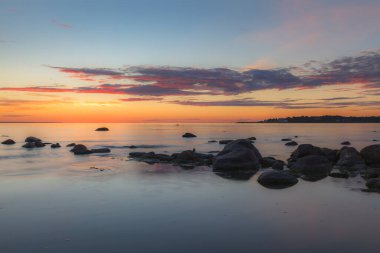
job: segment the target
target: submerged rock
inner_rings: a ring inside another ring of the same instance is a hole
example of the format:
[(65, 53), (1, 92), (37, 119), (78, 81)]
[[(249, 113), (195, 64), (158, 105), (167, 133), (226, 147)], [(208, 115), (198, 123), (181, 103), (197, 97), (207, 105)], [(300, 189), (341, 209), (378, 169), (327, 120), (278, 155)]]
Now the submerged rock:
[(90, 149), (91, 153), (109, 153), (112, 151), (108, 148), (99, 148), (95, 149), (91, 149), (91, 151)]
[(25, 148), (29, 148), (27, 149), (33, 148), (37, 148), (44, 147), (45, 145), (45, 144), (39, 141), (37, 142), (29, 142), (25, 143), (22, 147)]
[(59, 143), (55, 143), (57, 144), (53, 144), (52, 143), (51, 148), (60, 148), (61, 147)]
[(234, 141), (235, 140), (221, 140), (220, 139), (219, 144), (224, 144), (222, 145), (227, 144)]
[(352, 144), (348, 141), (345, 141), (340, 144), (342, 145), (350, 145)]
[(209, 143), (216, 143), (218, 141), (214, 140), (210, 140), (210, 141), (207, 142)]
[(12, 145), (16, 143), (15, 141), (11, 139), (8, 139), (4, 141), (3, 140), (2, 144), (7, 145)]
[(77, 144), (73, 143), (69, 143), (71, 144), (66, 145), (66, 147), (73, 147)]
[(236, 140), (231, 142), (227, 144), (221, 152), (216, 156), (214, 160), (213, 167), (214, 171), (244, 170), (258, 170), (260, 167), (260, 162), (262, 158), (261, 154), (259, 152), (251, 142), (245, 139)]
[(284, 138), (282, 139), (280, 140), (282, 141), (293, 141), (289, 138)]
[(375, 144), (366, 147), (361, 150), (360, 153), (366, 164), (372, 167), (380, 168), (380, 144)]
[(191, 133), (186, 133), (181, 136), (184, 138), (193, 138), (197, 137), (197, 136)]
[(380, 190), (380, 178), (371, 178), (373, 179), (369, 179), (366, 183), (366, 185), (369, 189), (376, 190)]
[(99, 128), (98, 128), (94, 131), (108, 131), (110, 130), (106, 127), (101, 127)]
[(31, 136), (30, 136), (26, 138), (25, 141), (25, 142), (29, 143), (36, 142), (42, 142), (41, 139)]
[(266, 171), (261, 174), (258, 179), (258, 183), (265, 187), (275, 189), (281, 189), (285, 188), (290, 187), (298, 183), (298, 179), (296, 177), (285, 172), (275, 171)]
[(89, 154), (93, 153), (89, 150), (88, 149), (85, 145), (81, 144), (78, 144), (74, 146), (73, 149), (70, 150), (70, 152), (72, 152), (76, 155), (82, 155)]
[(291, 142), (288, 142), (284, 145), (289, 146), (297, 146), (298, 144), (298, 143), (294, 141), (289, 141)]

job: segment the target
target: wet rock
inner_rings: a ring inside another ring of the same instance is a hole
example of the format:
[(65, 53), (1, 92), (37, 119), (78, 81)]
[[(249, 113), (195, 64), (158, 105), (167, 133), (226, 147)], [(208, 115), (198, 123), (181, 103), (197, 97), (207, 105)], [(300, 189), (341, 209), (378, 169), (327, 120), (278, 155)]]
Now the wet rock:
[(289, 146), (297, 146), (298, 144), (298, 143), (294, 141), (289, 141), (291, 142), (288, 142), (284, 145)]
[(52, 144), (51, 147), (52, 148), (60, 148), (61, 147), (59, 143), (54, 143), (56, 144)]
[(153, 152), (133, 152), (129, 153), (129, 157), (133, 158), (134, 160), (146, 162), (151, 164), (158, 163), (170, 163), (175, 165), (184, 166), (188, 168), (196, 166), (210, 165), (212, 164), (213, 156), (212, 154), (204, 154), (195, 152), (195, 150), (187, 150), (180, 153), (175, 153), (171, 155), (163, 154), (157, 154)]
[(341, 142), (341, 145), (350, 145), (352, 144), (348, 141), (343, 141), (345, 142)]
[(191, 133), (186, 133), (181, 136), (184, 138), (193, 138), (197, 137), (197, 136)]
[(321, 148), (321, 149), (323, 153), (331, 162), (336, 163), (338, 161), (339, 157), (339, 150), (335, 150), (327, 148)]
[(376, 178), (380, 178), (380, 168), (372, 168), (370, 167), (365, 170), (361, 172), (361, 176), (365, 179)]
[(263, 168), (267, 168), (272, 167), (272, 166), (277, 160), (275, 158), (271, 157), (263, 157), (261, 160), (261, 167)]
[(298, 138), (297, 134), (296, 136), (295, 134), (294, 138)]
[(371, 178), (373, 179), (369, 179), (366, 183), (366, 186), (370, 189), (376, 190), (380, 190), (380, 178)]
[(266, 171), (261, 174), (258, 179), (258, 183), (265, 187), (275, 189), (281, 189), (285, 188), (290, 187), (298, 183), (298, 179), (296, 177), (285, 172), (275, 171)]
[(255, 141), (256, 139), (256, 137), (251, 137), (247, 138), (247, 140)]
[(2, 144), (7, 145), (12, 145), (16, 143), (15, 141), (11, 139), (8, 139), (4, 141), (3, 140)]
[(91, 151), (90, 149), (91, 153), (109, 153), (112, 151), (108, 148), (99, 148), (95, 149), (91, 149)]
[(215, 158), (213, 163), (213, 167), (214, 171), (242, 170), (258, 170), (260, 167), (260, 161), (262, 160), (262, 156), (252, 143), (250, 141), (243, 139), (239, 139), (241, 140), (236, 140), (231, 142), (227, 144), (224, 148)]
[(285, 166), (285, 162), (280, 160), (276, 160), (274, 164), (273, 163), (271, 167), (275, 170), (283, 170)]
[(371, 140), (374, 142), (375, 142), (379, 141), (376, 139)]
[(72, 152), (76, 155), (84, 155), (93, 153), (86, 147), (87, 146), (80, 144), (78, 144), (74, 146), (73, 149), (70, 150), (70, 152)]
[(366, 164), (372, 167), (380, 168), (380, 144), (375, 144), (366, 147), (361, 150), (360, 153)]
[(360, 154), (355, 148), (351, 147), (347, 147), (345, 146), (344, 148), (343, 146), (339, 152), (339, 158), (336, 164), (335, 168), (340, 169), (338, 170), (356, 171), (366, 169), (366, 166)]
[(29, 143), (36, 142), (42, 142), (41, 139), (31, 136), (30, 136), (26, 138), (25, 141), (25, 142)]
[(210, 141), (207, 142), (209, 143), (216, 143), (218, 141), (214, 140), (210, 140)]
[(332, 169), (332, 164), (325, 156), (319, 155), (307, 155), (296, 160), (295, 162), (288, 164), (289, 169), (296, 173), (298, 173), (304, 176), (306, 176), (306, 178), (312, 179), (314, 178), (319, 179), (325, 177), (329, 174)]
[(223, 144), (224, 145), (234, 141), (235, 140), (221, 140), (220, 139), (219, 144)]
[(291, 155), (291, 156), (288, 160), (289, 162), (293, 162), (300, 158), (310, 155), (312, 155), (325, 156), (325, 155), (321, 148), (314, 146), (310, 144), (302, 144), (297, 147), (297, 148)]
[(341, 171), (334, 169), (333, 172), (332, 170), (330, 174), (329, 172), (329, 176), (331, 177), (338, 178), (346, 178), (346, 179), (350, 177), (348, 176), (350, 176), (348, 172), (346, 171), (341, 172)]
[(181, 165), (186, 164), (192, 164), (201, 166), (202, 165), (210, 165), (212, 164), (212, 160), (214, 156), (211, 154), (203, 154), (195, 152), (195, 150), (187, 150), (177, 154), (173, 154), (172, 156), (175, 157), (174, 162)]
[(22, 147), (30, 149), (31, 148), (40, 148), (45, 146), (45, 144), (39, 141), (37, 142), (29, 142), (25, 143)]
[(73, 147), (77, 144), (73, 143), (69, 143), (71, 144), (66, 145), (66, 147)]
[(94, 131), (108, 131), (110, 130), (106, 127), (101, 127), (99, 128), (98, 128)]
[(280, 140), (283, 141), (287, 141), (288, 142), (289, 141), (293, 141), (289, 138), (284, 138)]

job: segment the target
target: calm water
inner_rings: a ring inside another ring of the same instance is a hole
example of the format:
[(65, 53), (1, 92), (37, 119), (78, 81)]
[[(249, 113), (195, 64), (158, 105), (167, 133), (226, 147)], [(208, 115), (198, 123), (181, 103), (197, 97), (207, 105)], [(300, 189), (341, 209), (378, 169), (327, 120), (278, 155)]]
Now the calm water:
[[(295, 148), (284, 146), (280, 139), (298, 135), (297, 142), (339, 149), (341, 141), (349, 140), (357, 149), (373, 144), (372, 139), (380, 139), (380, 124), (147, 124), (105, 124), (112, 131), (106, 132), (94, 132), (101, 124), (0, 124), (0, 140), (11, 138), (19, 143), (11, 146), (0, 145), (0, 252), (263, 252), (378, 252), (380, 244), (380, 194), (360, 192), (365, 185), (360, 177), (345, 179), (326, 178), (314, 183), (301, 181), (293, 187), (281, 190), (266, 189), (256, 182), (259, 172), (248, 181), (229, 180), (218, 176), (208, 167), (199, 167), (192, 170), (185, 170), (169, 165), (151, 165), (128, 160), (129, 149), (121, 148), (126, 145), (156, 145), (147, 149), (138, 149), (132, 151), (150, 151), (171, 153), (194, 148), (201, 152), (222, 150), (223, 145), (206, 143), (211, 140), (257, 137), (256, 145), (263, 155), (286, 159)], [(65, 145), (72, 142), (81, 143), (91, 147), (112, 146), (112, 153), (105, 155), (74, 156)], [(24, 138), (31, 135), (49, 142), (59, 142), (63, 147), (59, 149), (46, 148), (30, 150), (21, 149)], [(199, 138), (189, 139), (180, 138), (185, 131), (195, 133)], [(105, 171), (91, 169), (92, 165)]]

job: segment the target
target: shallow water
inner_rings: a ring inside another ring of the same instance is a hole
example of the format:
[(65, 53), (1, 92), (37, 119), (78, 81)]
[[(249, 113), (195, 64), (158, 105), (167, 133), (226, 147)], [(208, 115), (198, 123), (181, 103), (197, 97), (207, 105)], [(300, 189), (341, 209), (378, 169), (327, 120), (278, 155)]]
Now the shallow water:
[[(150, 151), (171, 153), (194, 148), (200, 152), (219, 151), (224, 145), (207, 142), (213, 140), (257, 137), (256, 146), (264, 156), (273, 156), (285, 160), (296, 147), (285, 147), (281, 139), (298, 135), (297, 143), (311, 143), (320, 147), (339, 148), (342, 141), (348, 140), (358, 149), (374, 143), (371, 139), (380, 139), (380, 124), (117, 124), (105, 124), (111, 131), (97, 133), (94, 129), (103, 124), (0, 124), (0, 140), (11, 138), (18, 142), (13, 146), (0, 145), (0, 252), (249, 252), (377, 252), (379, 246), (380, 220), (380, 194), (361, 192), (364, 184), (360, 177), (346, 179), (326, 178), (317, 182), (307, 182), (302, 180), (295, 186), (281, 190), (266, 189), (256, 182), (259, 172), (248, 181), (231, 180), (215, 175), (209, 167), (198, 167), (192, 170), (186, 170), (170, 165), (151, 165), (128, 160), (127, 154), (132, 151)], [(74, 156), (65, 145), (72, 142), (81, 143), (91, 147), (111, 146), (112, 153), (105, 155)], [(20, 148), (25, 138), (30, 135), (38, 137), (48, 142), (59, 142), (63, 147), (59, 149), (44, 148), (31, 150)], [(180, 136), (186, 132), (193, 132), (199, 137), (185, 140)], [(154, 145), (138, 149), (127, 149), (126, 145)], [(105, 170), (90, 169), (94, 166)]]

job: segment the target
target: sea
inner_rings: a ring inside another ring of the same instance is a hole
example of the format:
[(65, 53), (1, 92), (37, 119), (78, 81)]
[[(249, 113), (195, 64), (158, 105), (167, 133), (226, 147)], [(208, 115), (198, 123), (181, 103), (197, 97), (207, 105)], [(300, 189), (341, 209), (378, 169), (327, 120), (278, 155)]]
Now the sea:
[[(220, 151), (225, 147), (217, 142), (209, 144), (209, 140), (217, 140), (256, 137), (255, 145), (263, 156), (271, 156), (285, 161), (296, 148), (283, 145), (282, 138), (291, 138), (300, 144), (307, 143), (322, 147), (340, 149), (342, 141), (349, 141), (358, 150), (368, 145), (375, 144), (374, 139), (380, 139), (380, 124), (318, 124), (254, 123), (250, 124), (222, 123), (93, 123), (84, 124), (58, 123), (2, 123), (0, 127), (0, 140), (13, 139), (17, 143), (13, 145), (0, 145), (0, 253), (49, 252), (154, 252), (177, 253), (198, 252), (293, 252), (323, 253), (336, 252), (354, 253), (378, 252), (380, 245), (380, 194), (365, 192), (365, 181), (359, 176), (344, 179), (328, 177), (315, 182), (300, 180), (298, 184), (285, 189), (267, 189), (256, 182), (262, 170), (246, 180), (223, 177), (213, 172), (211, 167), (184, 168), (168, 164), (150, 164), (133, 160), (128, 157), (129, 152), (142, 151), (170, 154), (191, 149), (204, 153)], [(75, 156), (66, 145), (70, 143), (83, 144), (90, 148), (110, 147), (111, 153)], [(62, 148), (54, 149), (48, 147), (29, 149), (21, 148), (27, 136), (35, 136), (46, 142), (61, 144)], [(181, 138), (186, 131), (195, 134), (197, 138)], [(93, 131), (99, 127), (107, 127), (111, 130), (106, 132)], [(131, 144), (139, 147), (131, 150)]]

